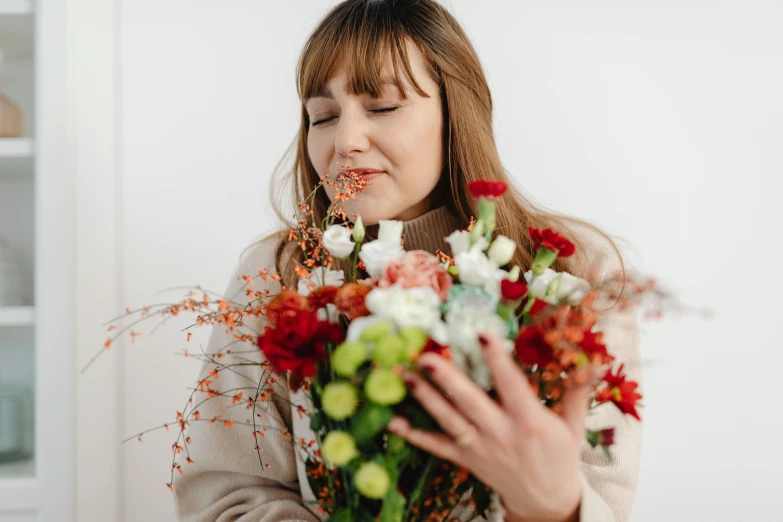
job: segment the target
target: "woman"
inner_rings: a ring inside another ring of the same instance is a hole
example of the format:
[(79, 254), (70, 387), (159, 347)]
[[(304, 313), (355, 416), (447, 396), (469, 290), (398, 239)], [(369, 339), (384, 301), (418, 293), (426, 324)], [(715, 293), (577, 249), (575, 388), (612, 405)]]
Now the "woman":
[[(404, 249), (451, 252), (443, 238), (456, 229), (464, 229), (477, 210), (466, 185), (478, 179), (510, 181), (504, 171), (493, 139), (491, 95), (476, 53), (458, 23), (443, 7), (431, 0), (347, 0), (332, 10), (317, 28), (304, 48), (298, 67), (297, 87), (303, 106), (293, 170), (288, 175), (294, 186), (295, 202), (304, 200), (323, 175), (334, 179), (341, 166), (376, 170), (358, 199), (344, 204), (348, 216), (361, 215), (369, 236), (376, 234), (379, 219), (404, 221)], [(496, 491), (491, 517), (513, 521), (627, 521), (635, 492), (641, 429), (638, 423), (626, 421), (615, 409), (601, 408), (586, 420), (586, 390), (570, 390), (560, 417), (533, 399), (523, 374), (510, 364), (496, 337), (482, 339), (495, 381), (521, 398), (512, 411), (499, 406), (444, 359), (437, 356), (419, 358), (443, 391), (412, 375), (407, 380), (413, 394), (441, 425), (444, 435), (413, 431), (404, 419), (395, 419), (389, 427), (413, 444), (467, 468)], [(208, 423), (195, 423), (189, 430), (192, 439), (191, 456), (195, 461), (175, 485), (180, 520), (192, 522), (243, 520), (256, 522), (313, 521), (325, 518), (316, 508), (301, 459), (297, 458), (292, 441), (315, 439), (302, 412), (308, 405), (301, 392), (289, 393), (284, 377), (279, 375), (262, 416), (268, 428), (262, 441), (263, 469), (248, 432)], [(527, 227), (558, 229), (573, 240), (582, 256), (559, 259), (552, 268), (585, 277), (595, 260), (618, 259), (601, 265), (604, 273), (622, 268), (621, 256), (609, 238), (589, 225), (537, 209), (512, 188), (498, 202), (497, 227), (519, 245), (512, 263), (529, 268), (534, 253)], [(296, 287), (295, 261), (301, 252), (289, 246), (282, 231), (255, 244), (241, 262), (225, 295), (233, 297), (242, 286), (241, 276), (274, 266), (287, 287)], [(639, 381), (638, 337), (633, 316), (610, 310), (598, 321), (609, 347), (625, 365), (630, 378)], [(615, 426), (617, 430), (612, 461), (585, 444), (585, 428)], [(221, 373), (221, 389), (241, 388), (259, 380), (258, 366), (245, 366), (243, 371)], [(324, 217), (334, 191), (319, 191), (313, 208), (316, 220)], [(214, 353), (233, 341), (230, 334), (215, 330), (208, 350)], [(202, 417), (213, 416), (226, 406), (213, 400), (203, 405)], [(283, 221), (290, 214), (291, 202), (276, 210)], [(277, 293), (282, 285), (270, 279), (267, 289)], [(260, 318), (247, 324), (256, 331), (261, 331)], [(470, 513), (455, 513), (457, 519), (471, 519)]]

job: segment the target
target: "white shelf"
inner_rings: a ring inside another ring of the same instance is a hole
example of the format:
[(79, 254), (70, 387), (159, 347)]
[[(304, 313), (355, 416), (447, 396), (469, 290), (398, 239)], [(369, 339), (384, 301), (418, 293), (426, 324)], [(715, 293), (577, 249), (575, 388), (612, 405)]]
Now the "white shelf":
[(34, 152), (33, 140), (30, 138), (0, 138), (0, 158), (25, 157), (31, 157)]
[(25, 478), (33, 478), (35, 473), (34, 464), (34, 458), (29, 458), (24, 460), (13, 462), (3, 463), (5, 462), (0, 462), (0, 480), (7, 480)]
[(32, 0), (0, 0), (0, 15), (28, 15), (33, 13), (33, 4)]
[(34, 141), (30, 138), (0, 138), (0, 182), (4, 179), (32, 179), (34, 172)]
[(35, 311), (33, 306), (15, 306), (11, 307), (0, 307), (0, 327), (15, 326), (32, 326), (35, 321)]

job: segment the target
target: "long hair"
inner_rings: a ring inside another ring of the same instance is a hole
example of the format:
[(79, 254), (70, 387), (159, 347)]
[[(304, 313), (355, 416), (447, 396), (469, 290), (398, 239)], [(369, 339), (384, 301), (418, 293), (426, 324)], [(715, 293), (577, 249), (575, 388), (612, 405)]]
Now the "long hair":
[[(341, 67), (346, 67), (346, 90), (353, 95), (380, 95), (383, 64), (391, 54), (395, 82), (403, 94), (402, 73), (422, 97), (428, 94), (415, 82), (404, 43), (411, 40), (422, 54), (430, 76), (439, 87), (443, 117), (444, 172), (430, 197), (431, 206), (445, 205), (467, 225), (472, 217), (478, 217), (477, 205), (468, 189), (468, 183), (479, 179), (505, 181), (510, 188), (497, 202), (497, 232), (511, 238), (518, 246), (510, 265), (519, 265), (523, 272), (531, 266), (535, 252), (527, 227), (555, 229), (568, 236), (577, 247), (577, 255), (557, 260), (551, 268), (583, 277), (588, 277), (598, 251), (576, 231), (590, 229), (608, 242), (624, 273), (624, 264), (619, 250), (610, 237), (592, 224), (538, 207), (526, 198), (507, 174), (501, 162), (493, 135), (491, 93), (475, 49), (454, 17), (435, 0), (346, 0), (331, 10), (316, 28), (306, 43), (299, 60), (296, 75), (297, 90), (302, 104), (300, 129), (286, 156), (295, 149), (293, 168), (281, 169), (285, 156), (275, 169), (271, 184), (270, 201), (279, 219), (288, 226), (295, 226), (289, 219), (297, 202), (303, 201), (320, 181), (307, 151), (307, 139), (310, 123), (305, 101), (316, 94)], [(286, 241), (285, 235), (276, 231), (280, 239), (275, 254), (275, 265), (285, 287), (296, 287), (297, 277), (294, 269), (304, 253)], [(325, 190), (319, 190), (312, 206), (316, 223), (325, 217), (330, 202)], [(287, 193), (293, 200), (284, 197), (281, 181), (290, 183), (293, 187)]]

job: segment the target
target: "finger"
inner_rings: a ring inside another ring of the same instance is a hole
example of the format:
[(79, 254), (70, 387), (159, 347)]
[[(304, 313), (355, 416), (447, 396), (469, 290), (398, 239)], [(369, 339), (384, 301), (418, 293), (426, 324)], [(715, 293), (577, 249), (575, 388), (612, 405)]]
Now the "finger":
[(403, 377), (409, 389), (411, 394), (433, 418), (444, 431), (454, 439), (458, 437), (470, 427), (470, 423), (460, 411), (456, 409), (454, 405), (444, 397), (442, 393), (424, 379), (413, 372), (406, 372)]
[(425, 370), (442, 391), (452, 398), (454, 406), (459, 409), (461, 415), (468, 419), (477, 426), (494, 426), (496, 430), (509, 423), (507, 416), (500, 406), (491, 398), (464, 373), (450, 361), (439, 355), (432, 353), (424, 353), (416, 362), (419, 367)]
[(533, 391), (527, 378), (511, 356), (503, 346), (503, 340), (495, 334), (487, 332), (479, 335), (478, 339), (484, 351), (484, 356), (489, 368), (493, 383), (504, 407), (509, 414), (518, 419), (527, 419), (542, 407), (538, 398)]
[(584, 375), (574, 376), (573, 378), (579, 383), (566, 391), (561, 402), (562, 406), (562, 417), (574, 435), (579, 438), (583, 438), (585, 434), (590, 393), (589, 379), (584, 380)]
[(415, 446), (425, 451), (443, 459), (451, 461), (459, 466), (466, 467), (465, 460), (466, 452), (454, 443), (449, 437), (445, 435), (412, 428), (407, 420), (404, 417), (394, 416), (387, 426), (388, 430), (402, 437)]

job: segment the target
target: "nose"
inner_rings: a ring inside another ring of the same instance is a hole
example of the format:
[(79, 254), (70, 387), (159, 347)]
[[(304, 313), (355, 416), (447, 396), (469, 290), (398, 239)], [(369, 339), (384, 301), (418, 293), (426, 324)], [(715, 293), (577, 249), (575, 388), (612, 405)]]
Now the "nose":
[(336, 153), (343, 157), (351, 157), (359, 153), (366, 152), (369, 146), (370, 141), (368, 136), (366, 122), (359, 111), (345, 109), (342, 113), (337, 123), (335, 135), (335, 149)]

